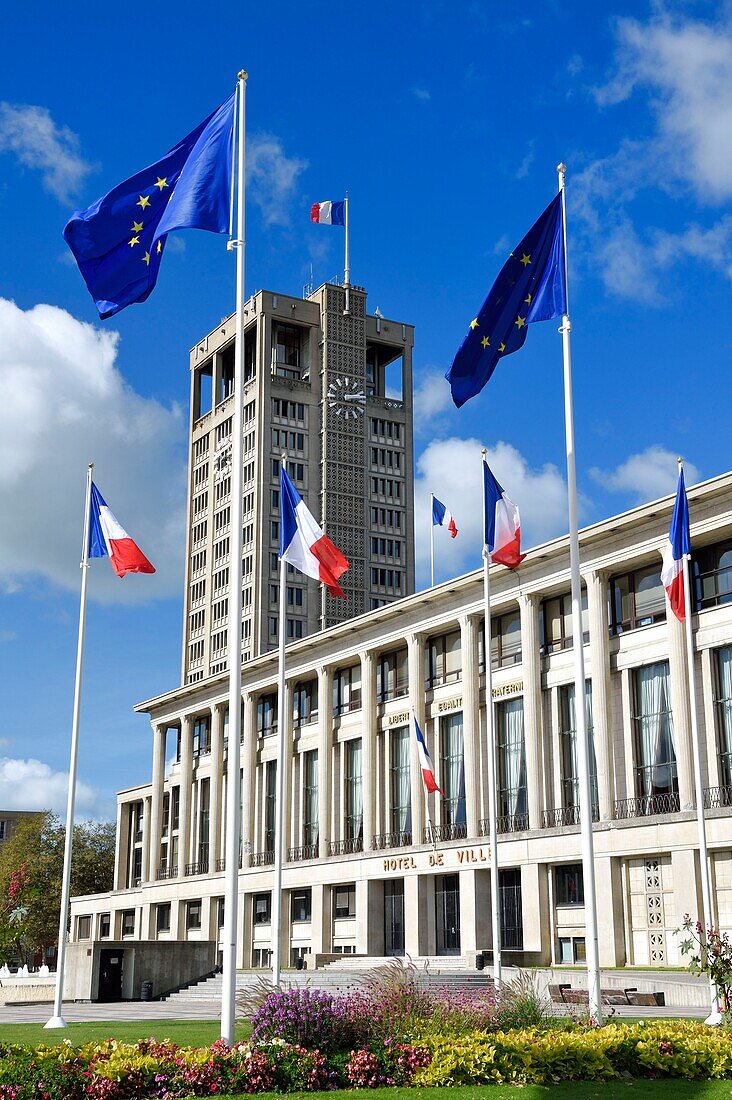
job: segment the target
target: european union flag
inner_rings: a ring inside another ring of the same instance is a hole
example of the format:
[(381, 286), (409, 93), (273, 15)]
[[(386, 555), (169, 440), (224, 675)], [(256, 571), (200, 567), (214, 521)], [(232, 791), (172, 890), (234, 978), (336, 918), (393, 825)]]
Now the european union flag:
[(566, 276), (561, 191), (550, 204), (509, 257), (464, 338), (445, 377), (450, 382), (453, 401), (459, 407), (482, 390), (492, 375), (500, 359), (521, 348), (526, 338), (529, 323), (555, 318), (567, 312)]
[(76, 212), (64, 228), (63, 235), (73, 254), (102, 319), (112, 316), (131, 304), (146, 300), (155, 286), (168, 232), (183, 228), (195, 228), (220, 233), (229, 232), (234, 100), (232, 96), (159, 161), (119, 185), (84, 211)]

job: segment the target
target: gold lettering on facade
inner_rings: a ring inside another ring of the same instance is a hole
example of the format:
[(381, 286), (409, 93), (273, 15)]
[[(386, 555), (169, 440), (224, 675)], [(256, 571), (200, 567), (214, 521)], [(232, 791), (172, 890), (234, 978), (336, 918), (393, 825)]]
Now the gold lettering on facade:
[(522, 693), (523, 689), (523, 681), (516, 681), (492, 688), (492, 696), (494, 699)]
[(438, 702), (437, 709), (439, 713), (460, 709), (462, 706), (462, 696), (456, 697)]
[(461, 849), (457, 850), (457, 855), (458, 863), (470, 863), (487, 862), (490, 851), (490, 848), (486, 851), (483, 847), (477, 848)]
[(409, 722), (409, 712), (404, 712), (388, 716), (388, 725), (391, 726)]
[(395, 871), (417, 869), (417, 866), (412, 856), (406, 856), (404, 857), (395, 857), (384, 859), (384, 871)]
[(429, 866), (443, 866), (443, 854), (440, 852), (436, 852), (434, 853), (430, 853), (429, 858)]

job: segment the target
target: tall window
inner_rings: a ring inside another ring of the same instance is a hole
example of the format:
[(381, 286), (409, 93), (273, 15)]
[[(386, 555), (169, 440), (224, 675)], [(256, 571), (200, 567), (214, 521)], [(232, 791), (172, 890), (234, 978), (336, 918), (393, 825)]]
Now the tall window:
[(295, 326), (284, 324), (274, 324), (273, 329), (273, 356), (275, 373), (286, 377), (299, 378), (301, 365), (301, 330)]
[(704, 547), (694, 552), (693, 564), (696, 604), (701, 609), (727, 604), (732, 600), (732, 542), (728, 541), (709, 547)]
[(523, 932), (521, 878), (520, 868), (507, 868), (499, 870), (498, 879), (501, 933), (501, 947), (508, 950), (523, 950)]
[(525, 743), (524, 739), (523, 698), (502, 701), (496, 708), (496, 725), (498, 737), (498, 795), (499, 831), (508, 832), (528, 828)]
[(259, 697), (257, 704), (257, 732), (259, 737), (264, 737), (277, 734), (277, 716), (278, 712), (277, 701), (277, 693), (272, 693)]
[(666, 597), (660, 575), (660, 567), (654, 566), (615, 577), (610, 581), (610, 597), (611, 625), (614, 634), (664, 621), (666, 616)]
[(208, 715), (195, 718), (193, 729), (193, 753), (194, 757), (210, 753), (211, 747), (211, 736), (210, 717)]
[[(512, 665), (522, 661), (520, 615), (518, 610), (499, 616), (491, 617), (491, 667), (495, 669)], [(485, 642), (484, 623), (482, 620), (478, 634), (478, 653), (479, 671), (482, 676), (485, 672)]]
[(264, 830), (265, 852), (274, 852), (275, 834), (276, 792), (276, 761), (268, 761), (265, 766), (264, 818)]
[(390, 730), (390, 794), (391, 798), (390, 817), (390, 827), (392, 832), (402, 834), (411, 833), (410, 751), (410, 732), (408, 726)]
[(660, 813), (678, 810), (678, 787), (673, 718), (671, 705), (668, 661), (662, 661), (635, 670), (635, 712), (634, 717), (636, 748), (636, 794), (642, 801), (640, 813)]
[(408, 650), (404, 648), (390, 653), (384, 654), (379, 658), (376, 671), (377, 681), (377, 701), (382, 702), (404, 696), (408, 693)]
[(293, 721), (296, 728), (316, 721), (318, 714), (318, 680), (310, 680), (296, 683), (293, 692)]
[(340, 715), (361, 708), (361, 668), (358, 664), (346, 668), (337, 670), (333, 679), (333, 715)]
[[(541, 638), (541, 654), (546, 655), (572, 647), (574, 631), (571, 593), (564, 594), (546, 599), (542, 602), (540, 622)], [(582, 626), (583, 643), (589, 642), (589, 618), (587, 592), (583, 586), (581, 594)]]
[(555, 880), (555, 905), (560, 906), (584, 905), (583, 864), (557, 865), (554, 870)]
[[(567, 809), (578, 809), (580, 804), (579, 793), (579, 776), (577, 752), (575, 697), (575, 688), (573, 683), (561, 687), (559, 696), (560, 710), (560, 752), (561, 758), (562, 808)], [(594, 742), (591, 681), (585, 681), (585, 701), (586, 723), (590, 753), (590, 774), (593, 814), (598, 812), (597, 769)]]
[(345, 839), (350, 841), (362, 840), (363, 832), (362, 770), (362, 743), (360, 738), (346, 742), (346, 772), (345, 776), (346, 798)]
[(463, 746), (463, 717), (461, 712), (444, 716), (440, 720), (441, 764), (440, 777), (445, 796), (442, 800), (441, 808), (442, 824), (452, 826), (466, 826), (465, 785)]
[(429, 640), (425, 653), (427, 687), (433, 687), (443, 683), (452, 682), (460, 679), (462, 672), (460, 631), (455, 631)]
[(316, 845), (318, 841), (318, 826), (319, 806), (318, 783), (318, 750), (311, 750), (303, 754), (303, 845), (307, 847)]
[(717, 730), (720, 782), (721, 786), (732, 787), (732, 646), (726, 646), (716, 651), (717, 675), (716, 706), (717, 714)]
[(199, 791), (200, 802), (199, 811), (199, 834), (198, 859), (202, 869), (208, 868), (209, 854), (209, 828), (210, 806), (210, 780), (206, 778), (201, 780)]

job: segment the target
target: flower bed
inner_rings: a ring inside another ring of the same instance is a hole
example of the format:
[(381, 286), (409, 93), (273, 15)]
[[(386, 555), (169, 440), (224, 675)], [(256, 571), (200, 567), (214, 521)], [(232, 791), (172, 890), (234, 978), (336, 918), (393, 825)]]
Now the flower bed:
[(203, 1048), (186, 1048), (148, 1038), (130, 1046), (113, 1040), (74, 1048), (69, 1044), (35, 1049), (0, 1044), (0, 1100), (134, 1100), (281, 1092), (303, 1092), (327, 1089), (414, 1085), (548, 1084), (562, 1080), (607, 1080), (620, 1077), (732, 1078), (732, 1038), (728, 1031), (690, 1022), (611, 1023), (602, 1028), (556, 1021), (552, 1026), (507, 1031), (430, 1035), (421, 1044), (384, 1039), (365, 1047), (325, 1052), (278, 1039), (238, 1044), (232, 1049), (220, 1041)]

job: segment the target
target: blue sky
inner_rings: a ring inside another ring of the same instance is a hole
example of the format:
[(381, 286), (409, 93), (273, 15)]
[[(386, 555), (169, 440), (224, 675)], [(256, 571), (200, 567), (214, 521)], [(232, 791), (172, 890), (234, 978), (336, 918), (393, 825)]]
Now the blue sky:
[(16, 11), (6, 33), (0, 97), (0, 192), (4, 261), (0, 274), (0, 650), (5, 706), (0, 741), (0, 806), (63, 805), (78, 604), (78, 557), (85, 462), (94, 458), (101, 492), (159, 567), (158, 575), (116, 581), (105, 562), (95, 562), (91, 583), (80, 773), (80, 812), (110, 814), (115, 790), (149, 777), (149, 726), (131, 711), (134, 702), (175, 686), (179, 679), (188, 348), (233, 308), (233, 262), (220, 237), (185, 232), (166, 253), (157, 289), (148, 302), (102, 324), (60, 237), (67, 217), (163, 153), (230, 94), (239, 67), (250, 70), (247, 286), (299, 294), (305, 282), (330, 279), (342, 266), (342, 233), (309, 223), (310, 203), (351, 192), (353, 281), (367, 287), (369, 309), (416, 325), (415, 358), (419, 583), (426, 583), (426, 500), (431, 490), (447, 502), (463, 530), (454, 544), (439, 543), (439, 576), (478, 565), (477, 481), (480, 444), (489, 446), (496, 473), (520, 507), (529, 544), (566, 531), (560, 340), (553, 323), (533, 326), (524, 349), (502, 363), (484, 394), (457, 413), (442, 375), (503, 260), (554, 194), (558, 160), (568, 163), (569, 253), (579, 484), (585, 523), (671, 490), (677, 452), (687, 458), (689, 483), (730, 468), (726, 418), (731, 337), (728, 321), (732, 254), (732, 8), (716, 3), (645, 4), (425, 2), (301, 5), (222, 4), (192, 5), (129, 7), (99, 15), (98, 4), (75, 4), (73, 24), (64, 8), (40, 1)]

